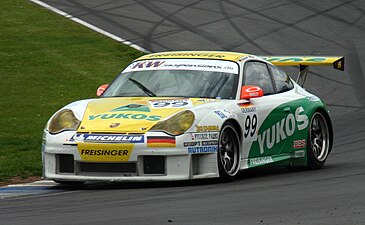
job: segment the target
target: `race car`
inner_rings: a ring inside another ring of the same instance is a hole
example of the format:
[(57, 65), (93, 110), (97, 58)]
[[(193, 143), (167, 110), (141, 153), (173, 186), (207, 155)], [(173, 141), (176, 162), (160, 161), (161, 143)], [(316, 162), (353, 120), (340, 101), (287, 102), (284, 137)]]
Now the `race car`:
[[(310, 56), (257, 56), (241, 53), (213, 51), (179, 51), (148, 54), (137, 59), (128, 66), (108, 85), (101, 85), (96, 92), (99, 98), (76, 101), (62, 108), (51, 117), (44, 130), (42, 149), (43, 177), (64, 184), (92, 181), (168, 181), (210, 178), (219, 178), (223, 180), (230, 180), (237, 176), (239, 171), (253, 168), (274, 166), (301, 167), (316, 169), (322, 168), (332, 148), (333, 132), (329, 112), (321, 99), (302, 88), (310, 66), (326, 66), (330, 65), (339, 70), (344, 70), (344, 57)], [(282, 70), (280, 66), (298, 66), (300, 71), (296, 82)]]

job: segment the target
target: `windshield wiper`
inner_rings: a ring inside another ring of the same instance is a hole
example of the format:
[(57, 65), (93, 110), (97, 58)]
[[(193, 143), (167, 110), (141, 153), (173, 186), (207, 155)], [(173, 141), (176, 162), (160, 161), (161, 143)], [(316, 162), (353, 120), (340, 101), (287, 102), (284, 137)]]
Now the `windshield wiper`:
[(132, 78), (129, 78), (127, 79), (131, 81), (144, 92), (150, 97), (156, 97), (157, 95), (142, 84), (136, 80)]

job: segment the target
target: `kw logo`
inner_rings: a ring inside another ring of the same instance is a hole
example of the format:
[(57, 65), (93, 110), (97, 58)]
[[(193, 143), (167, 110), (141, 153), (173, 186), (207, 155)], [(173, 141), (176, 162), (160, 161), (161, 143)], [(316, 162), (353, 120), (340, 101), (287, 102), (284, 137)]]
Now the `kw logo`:
[(140, 61), (142, 62), (137, 62), (131, 65), (132, 68), (130, 69), (134, 69), (138, 68), (140, 69), (145, 68), (158, 67), (162, 65), (165, 61)]

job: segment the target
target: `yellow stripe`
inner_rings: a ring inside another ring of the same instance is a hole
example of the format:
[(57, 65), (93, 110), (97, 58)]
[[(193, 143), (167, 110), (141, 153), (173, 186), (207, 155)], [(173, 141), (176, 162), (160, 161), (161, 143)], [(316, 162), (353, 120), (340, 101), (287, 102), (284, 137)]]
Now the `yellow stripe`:
[(176, 147), (176, 144), (168, 143), (147, 143), (147, 147)]

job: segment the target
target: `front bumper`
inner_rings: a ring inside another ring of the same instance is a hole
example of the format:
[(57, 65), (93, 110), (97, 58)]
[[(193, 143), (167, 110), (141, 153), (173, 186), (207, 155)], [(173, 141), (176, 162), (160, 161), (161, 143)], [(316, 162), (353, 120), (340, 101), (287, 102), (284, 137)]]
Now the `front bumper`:
[[(76, 132), (72, 131), (66, 131), (56, 135), (52, 135), (45, 131), (44, 134), (44, 142), (42, 146), (43, 172), (43, 178), (60, 181), (99, 181), (118, 182), (129, 181), (133, 182), (144, 181), (171, 181), (206, 178), (218, 177), (217, 157), (215, 151), (189, 151), (188, 145), (197, 143), (201, 144), (202, 141), (194, 139), (194, 135), (189, 133), (175, 137), (175, 143), (174, 147), (152, 147), (147, 144), (147, 136), (160, 136), (167, 135), (159, 132), (149, 132), (144, 135), (144, 143), (134, 143), (128, 159), (119, 160), (105, 160), (105, 158), (98, 159), (98, 157), (90, 158), (85, 159), (82, 155), (77, 143), (70, 141)], [(217, 149), (217, 146), (205, 146), (204, 149)], [(206, 143), (210, 141), (216, 141), (216, 139), (208, 139)]]

